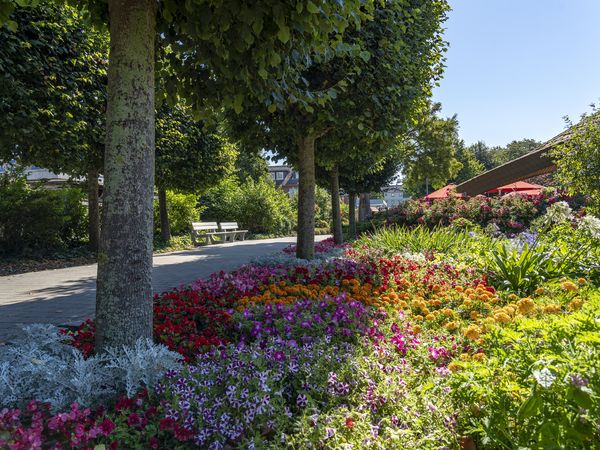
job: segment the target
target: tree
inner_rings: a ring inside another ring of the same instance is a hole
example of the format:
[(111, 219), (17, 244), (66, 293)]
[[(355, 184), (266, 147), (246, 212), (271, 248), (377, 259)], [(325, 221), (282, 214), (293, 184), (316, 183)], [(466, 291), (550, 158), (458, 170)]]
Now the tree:
[(252, 151), (251, 149), (246, 149), (242, 148), (238, 153), (235, 165), (236, 176), (241, 184), (249, 180), (257, 181), (267, 176), (269, 172), (268, 169), (269, 166), (267, 162), (261, 155), (259, 150)]
[(417, 119), (416, 123), (409, 132), (404, 135), (400, 144), (401, 148), (402, 169), (404, 176), (403, 184), (407, 190), (419, 195), (424, 195), (427, 182), (434, 189), (444, 186), (451, 178), (455, 176), (460, 168), (460, 164), (455, 157), (455, 146), (458, 141), (457, 132), (458, 123), (456, 117), (446, 118), (440, 118), (437, 114), (441, 108), (441, 104), (426, 104)]
[[(316, 2), (303, 0), (293, 3), (268, 0), (228, 0), (217, 3), (161, 2), (150, 0), (108, 0), (108, 22), (110, 26), (110, 57), (108, 73), (108, 97), (105, 160), (105, 191), (103, 224), (99, 256), (96, 305), (96, 348), (101, 351), (111, 345), (131, 344), (140, 337), (152, 337), (152, 216), (154, 152), (155, 41), (159, 40), (168, 55), (165, 71), (171, 70), (174, 75), (167, 80), (159, 97), (176, 97), (178, 92), (188, 99), (198, 113), (207, 101), (241, 110), (247, 103), (261, 101), (283, 103), (288, 93), (296, 91), (299, 69), (314, 50), (328, 48), (358, 9), (358, 0), (343, 2)], [(99, 0), (80, 2), (99, 20), (107, 20), (106, 2)]]
[[(280, 109), (257, 106), (239, 120), (236, 129), (246, 137), (263, 139), (263, 146), (273, 151), (296, 166), (300, 175), (298, 199), (298, 234), (297, 257), (308, 259), (314, 256), (314, 224), (315, 161), (319, 158), (321, 141), (335, 130), (341, 130), (360, 139), (373, 141), (394, 138), (407, 122), (416, 104), (430, 93), (431, 85), (442, 72), (441, 57), (445, 44), (441, 38), (441, 25), (448, 7), (444, 0), (410, 2), (395, 1), (374, 4), (373, 19), (361, 25), (349, 27), (344, 35), (344, 43), (337, 48), (335, 54), (325, 54), (318, 58), (303, 72), (302, 76), (313, 99), (308, 107), (297, 102)], [(338, 156), (353, 150), (364, 151), (364, 147), (339, 147), (334, 150)], [(320, 163), (333, 169), (336, 163), (324, 160)]]
[(0, 123), (0, 162), (14, 159), (25, 165), (40, 165), (58, 173), (66, 173), (76, 178), (87, 176), (89, 236), (90, 248), (97, 250), (99, 232), (98, 177), (103, 165), (104, 121), (106, 106), (106, 69), (108, 54), (108, 35), (90, 27), (76, 10), (70, 7), (45, 4), (29, 8), (17, 7), (10, 16), (16, 31), (0, 27), (0, 39), (4, 43), (0, 52), (0, 114), (3, 119)]
[(494, 147), (490, 152), (495, 167), (501, 165), (518, 158), (532, 151), (541, 145), (541, 142), (531, 139), (524, 139), (520, 140), (514, 140), (504, 147)]
[(482, 163), (476, 158), (472, 148), (465, 146), (464, 140), (457, 140), (455, 147), (457, 161), (462, 165), (455, 177), (451, 180), (453, 183), (458, 184), (468, 180), (484, 172), (485, 169)]
[(162, 239), (168, 241), (171, 236), (167, 207), (166, 190), (173, 190), (183, 193), (198, 193), (216, 184), (233, 169), (233, 163), (237, 153), (233, 147), (220, 138), (207, 132), (201, 122), (194, 121), (188, 108), (180, 104), (173, 107), (163, 104), (157, 113), (156, 124), (156, 169), (155, 174), (158, 193), (160, 225)]
[(481, 163), (486, 171), (487, 171), (495, 167), (495, 162), (490, 151), (490, 148), (482, 141), (478, 141), (478, 142), (469, 146), (469, 150), (474, 154), (475, 159)]
[(599, 214), (600, 212), (600, 109), (592, 104), (592, 114), (582, 114), (580, 122), (575, 125), (567, 118), (566, 123), (571, 129), (571, 134), (565, 142), (555, 146), (550, 150), (549, 155), (556, 162), (558, 179), (571, 195), (576, 194), (587, 196), (591, 201), (592, 205), (590, 209)]
[(341, 170), (340, 181), (340, 186), (349, 196), (349, 234), (351, 238), (356, 238), (356, 199), (359, 194), (379, 191), (385, 186), (390, 184), (397, 175), (403, 163), (399, 157), (397, 149), (391, 149), (388, 155), (377, 164), (373, 164), (372, 156), (367, 155), (367, 158), (360, 161), (348, 161), (347, 163), (352, 167), (371, 167), (371, 172), (364, 172), (360, 175), (356, 176), (352, 170)]

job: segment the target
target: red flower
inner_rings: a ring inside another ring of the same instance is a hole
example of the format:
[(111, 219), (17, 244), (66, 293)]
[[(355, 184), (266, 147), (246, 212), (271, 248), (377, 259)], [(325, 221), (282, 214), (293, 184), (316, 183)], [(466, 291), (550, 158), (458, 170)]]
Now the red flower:
[(353, 429), (354, 425), (354, 421), (351, 417), (347, 417), (349, 418), (346, 418), (345, 425), (348, 429)]

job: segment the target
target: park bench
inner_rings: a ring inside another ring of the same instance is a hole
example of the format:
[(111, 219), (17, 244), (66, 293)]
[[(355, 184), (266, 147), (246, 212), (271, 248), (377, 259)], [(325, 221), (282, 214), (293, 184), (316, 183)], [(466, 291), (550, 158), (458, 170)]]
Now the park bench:
[(228, 234), (225, 237), (225, 241), (229, 241), (232, 242), (236, 240), (244, 240), (248, 230), (239, 230), (239, 226), (238, 226), (237, 222), (221, 222), (220, 225), (220, 230)]
[(191, 235), (193, 244), (196, 245), (198, 244), (198, 238), (203, 238), (206, 244), (211, 244), (214, 242), (216, 242), (214, 238), (219, 236), (223, 242), (226, 238), (227, 232), (220, 231), (217, 222), (192, 222), (192, 231)]
[[(218, 242), (232, 242), (236, 240), (244, 240), (248, 230), (239, 230), (238, 222), (224, 222), (220, 224), (216, 222), (192, 222), (192, 241), (194, 245), (198, 245), (199, 238), (204, 240), (206, 244), (210, 244)], [(219, 240), (215, 239), (217, 236)]]

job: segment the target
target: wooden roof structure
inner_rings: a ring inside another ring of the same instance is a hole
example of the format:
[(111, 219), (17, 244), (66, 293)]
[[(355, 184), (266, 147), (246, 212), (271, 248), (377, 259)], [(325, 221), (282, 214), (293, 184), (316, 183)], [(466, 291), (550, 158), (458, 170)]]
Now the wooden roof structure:
[(555, 146), (569, 140), (574, 128), (569, 128), (540, 146), (531, 152), (488, 171), (462, 183), (456, 186), (456, 191), (469, 196), (476, 196), (494, 188), (530, 178), (536, 176), (555, 171), (556, 167), (552, 160), (547, 155), (548, 151)]

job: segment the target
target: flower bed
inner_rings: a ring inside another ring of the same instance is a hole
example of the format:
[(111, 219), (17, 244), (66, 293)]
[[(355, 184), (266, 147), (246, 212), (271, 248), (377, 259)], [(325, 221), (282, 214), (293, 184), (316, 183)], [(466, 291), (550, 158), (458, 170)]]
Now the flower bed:
[[(0, 410), (0, 447), (21, 448), (195, 448), (223, 449), (228, 448), (457, 448), (471, 439), (479, 448), (520, 447), (538, 448), (553, 439), (563, 448), (590, 447), (600, 439), (598, 311), (600, 307), (599, 289), (585, 279), (565, 279), (541, 283), (528, 297), (490, 286), (485, 271), (446, 260), (443, 255), (412, 254), (387, 256), (363, 240), (358, 248), (335, 249), (312, 263), (286, 256), (269, 257), (229, 273), (219, 272), (184, 289), (177, 289), (155, 296), (155, 341), (184, 356), (185, 364), (164, 372), (132, 398), (114, 396), (100, 408), (74, 404), (69, 412), (54, 411), (36, 401)], [(89, 321), (72, 335), (71, 344), (93, 359), (94, 323)]]
[(479, 226), (484, 228), (492, 224), (502, 232), (507, 233), (521, 232), (529, 226), (534, 219), (544, 214), (549, 206), (563, 199), (562, 195), (544, 194), (532, 196), (524, 196), (518, 195), (512, 196), (490, 197), (477, 196), (466, 200), (459, 198), (449, 198), (432, 201), (422, 200), (410, 200), (374, 219), (376, 223), (382, 222), (387, 225), (403, 225), (407, 226), (424, 225), (431, 228), (450, 225), (462, 228), (472, 226)]

